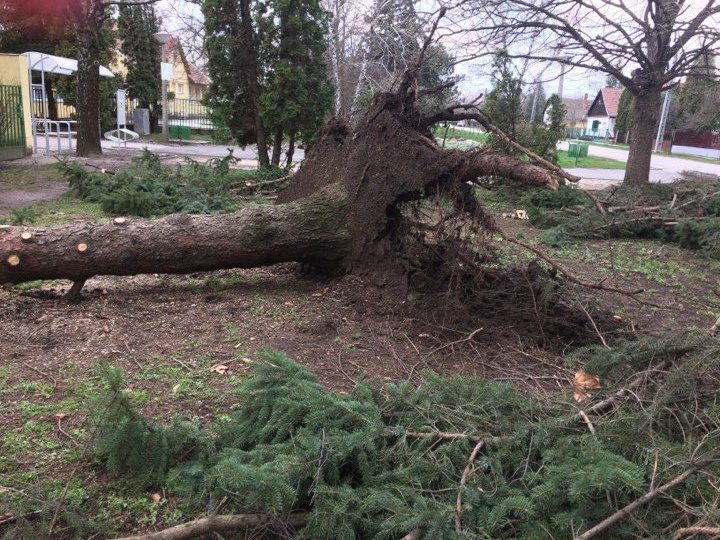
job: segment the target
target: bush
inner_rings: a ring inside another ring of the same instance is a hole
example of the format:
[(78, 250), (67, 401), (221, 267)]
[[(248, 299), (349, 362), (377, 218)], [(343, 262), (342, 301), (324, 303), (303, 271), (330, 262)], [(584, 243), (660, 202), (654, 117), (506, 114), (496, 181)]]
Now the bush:
[[(602, 375), (604, 388), (625, 384), (634, 371), (663, 360), (676, 365), (644, 407), (630, 399), (617, 413), (594, 419), (596, 433), (591, 435), (574, 414), (573, 403), (541, 403), (518, 393), (510, 385), (425, 373), (425, 383), (418, 388), (406, 383), (379, 388), (360, 384), (349, 396), (327, 392), (307, 369), (272, 351), (252, 365), (252, 376), (239, 387), (237, 404), (230, 418), (204, 430), (176, 420), (168, 426), (155, 426), (141, 417), (126, 400), (118, 372), (112, 370), (104, 407), (98, 408), (96, 455), (111, 473), (167, 489), (169, 494), (194, 503), (196, 512), (221, 499), (227, 501), (225, 512), (264, 512), (282, 516), (290, 511), (307, 510), (312, 516), (299, 538), (328, 539), (395, 539), (420, 526), (428, 539), (461, 538), (454, 530), (453, 515), (459, 480), (475, 442), (464, 437), (442, 442), (416, 433), (461, 432), (483, 436), (487, 443), (463, 492), (463, 538), (545, 538), (549, 529), (557, 539), (572, 538), (644, 493), (652, 480), (657, 486), (685, 469), (695, 450), (697, 460), (718, 457), (718, 375), (720, 346), (708, 337), (689, 335), (621, 343), (611, 350), (595, 346), (578, 352), (573, 359), (591, 359), (586, 368)], [(612, 527), (606, 537), (620, 539), (662, 535), (662, 531), (684, 512), (668, 500), (655, 500), (652, 512), (641, 513)], [(713, 486), (698, 478), (673, 492), (683, 505), (703, 514), (703, 504), (713, 498)], [(691, 433), (702, 433), (711, 428), (699, 450)], [(718, 475), (718, 464), (706, 469), (710, 479)], [(654, 473), (653, 460), (660, 459)]]

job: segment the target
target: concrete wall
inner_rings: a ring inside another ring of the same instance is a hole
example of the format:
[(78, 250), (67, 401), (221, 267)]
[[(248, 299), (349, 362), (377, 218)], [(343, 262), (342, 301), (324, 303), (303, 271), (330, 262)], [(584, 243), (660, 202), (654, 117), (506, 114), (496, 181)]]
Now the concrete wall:
[(32, 128), (31, 119), (30, 88), (30, 83), (28, 71), (28, 60), (22, 55), (0, 53), (0, 84), (21, 86), (26, 140), (26, 153), (31, 155), (33, 148)]
[(702, 148), (687, 146), (673, 145), (671, 149), (671, 153), (678, 154), (686, 154), (699, 156), (701, 157), (712, 158), (720, 160), (720, 149), (708, 148)]

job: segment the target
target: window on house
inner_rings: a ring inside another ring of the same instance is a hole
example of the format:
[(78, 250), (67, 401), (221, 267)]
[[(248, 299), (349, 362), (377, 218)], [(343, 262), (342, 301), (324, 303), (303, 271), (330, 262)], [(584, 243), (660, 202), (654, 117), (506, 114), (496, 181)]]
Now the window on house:
[(177, 84), (176, 87), (176, 92), (178, 95), (182, 95), (184, 91), (184, 89), (183, 84)]
[(598, 120), (594, 120), (592, 124), (592, 129), (593, 131), (597, 131), (599, 129), (600, 125), (600, 121)]

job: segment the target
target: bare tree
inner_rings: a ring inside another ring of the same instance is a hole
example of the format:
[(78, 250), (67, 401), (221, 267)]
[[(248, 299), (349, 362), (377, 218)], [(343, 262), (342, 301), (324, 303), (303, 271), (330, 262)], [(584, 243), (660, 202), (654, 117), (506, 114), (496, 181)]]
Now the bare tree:
[(693, 70), (692, 66), (703, 56), (720, 54), (720, 1), (710, 0), (461, 0), (459, 10), (476, 23), (467, 25), (465, 29), (477, 33), (483, 43), (507, 48), (511, 56), (539, 62), (553, 62), (603, 72), (619, 81), (633, 96), (633, 124), (631, 128), (631, 145), (624, 181), (627, 185), (648, 183), (654, 136), (658, 126), (662, 92), (672, 87)]

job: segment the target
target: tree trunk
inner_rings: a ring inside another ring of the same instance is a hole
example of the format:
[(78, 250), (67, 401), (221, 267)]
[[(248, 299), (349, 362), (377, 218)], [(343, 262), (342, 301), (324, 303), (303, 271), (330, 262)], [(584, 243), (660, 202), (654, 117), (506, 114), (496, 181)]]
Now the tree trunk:
[(643, 93), (634, 97), (633, 104), (632, 125), (630, 131), (631, 143), (623, 183), (627, 185), (640, 185), (647, 184), (649, 180), (651, 158), (659, 121), (661, 104), (661, 88), (652, 88)]
[(45, 93), (47, 101), (47, 108), (48, 118), (51, 120), (57, 120), (58, 116), (57, 101), (53, 89), (53, 84), (51, 79), (46, 73), (45, 84)]
[(77, 224), (45, 229), (39, 228), (29, 233), (21, 227), (0, 227), (0, 283), (17, 283), (31, 280), (61, 278), (81, 282), (95, 275), (132, 275), (140, 273), (185, 273), (230, 268), (249, 268), (290, 261), (297, 261), (331, 269), (335, 268), (348, 252), (351, 243), (347, 228), (347, 205), (343, 191), (334, 185), (307, 198), (286, 205), (249, 207), (235, 213), (218, 216), (192, 215), (173, 215), (157, 220), (127, 220), (120, 218), (109, 224)]
[(253, 107), (255, 134), (258, 156), (258, 160), (261, 167), (266, 167), (270, 165), (268, 153), (266, 133), (260, 113), (259, 104), (260, 89), (259, 82), (259, 72), (257, 62), (257, 48), (255, 32), (253, 28), (252, 14), (250, 4), (250, 0), (240, 0), (241, 37), (243, 45), (247, 48), (248, 52), (247, 56), (248, 64), (243, 74), (247, 79), (245, 87), (248, 88), (251, 95), (251, 102)]
[(291, 130), (289, 136), (289, 144), (287, 153), (286, 166), (288, 168), (292, 166), (295, 147), (295, 130)]
[(271, 162), (274, 167), (279, 167), (281, 157), (282, 149), (283, 132), (282, 128), (278, 128), (275, 132), (274, 137), (273, 149), (272, 154), (272, 158)]
[(78, 60), (77, 83), (77, 111), (78, 115), (77, 134), (77, 144), (76, 155), (84, 157), (102, 154), (100, 134), (100, 114), (99, 95), (100, 77), (99, 73), (100, 63), (100, 38), (99, 33), (102, 27), (105, 7), (100, 0), (85, 0), (82, 7), (81, 19), (77, 24), (77, 48)]

